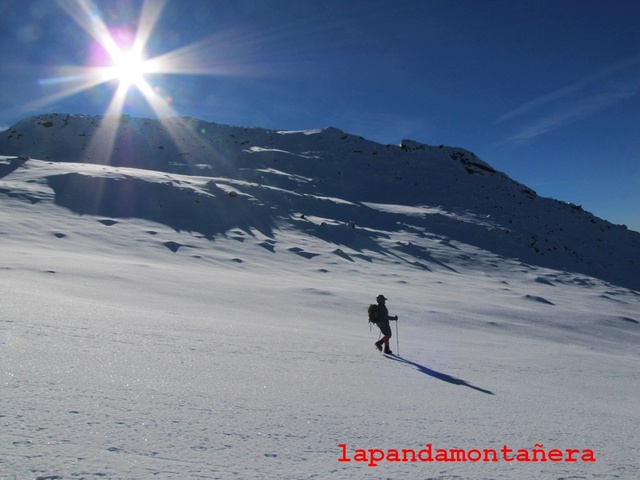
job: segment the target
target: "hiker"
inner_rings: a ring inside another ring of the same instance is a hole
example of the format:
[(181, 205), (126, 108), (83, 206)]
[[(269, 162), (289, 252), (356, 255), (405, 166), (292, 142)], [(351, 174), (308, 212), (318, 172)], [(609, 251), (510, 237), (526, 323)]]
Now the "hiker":
[(379, 351), (383, 351), (382, 347), (384, 343), (384, 353), (389, 354), (393, 353), (389, 347), (389, 340), (392, 336), (392, 332), (389, 323), (390, 320), (398, 321), (398, 317), (397, 315), (393, 317), (389, 316), (388, 310), (385, 304), (387, 299), (381, 294), (376, 297), (378, 309), (377, 325), (384, 337), (376, 342), (375, 341), (375, 346)]

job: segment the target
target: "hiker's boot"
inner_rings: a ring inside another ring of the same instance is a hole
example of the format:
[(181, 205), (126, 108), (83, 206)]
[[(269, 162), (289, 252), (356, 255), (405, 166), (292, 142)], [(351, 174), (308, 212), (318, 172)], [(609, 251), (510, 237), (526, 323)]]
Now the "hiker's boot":
[(379, 350), (377, 351), (382, 351), (383, 340), (382, 342), (382, 340), (380, 341), (375, 342), (375, 347)]
[(389, 348), (385, 348), (384, 353), (387, 354), (393, 354), (393, 353)]

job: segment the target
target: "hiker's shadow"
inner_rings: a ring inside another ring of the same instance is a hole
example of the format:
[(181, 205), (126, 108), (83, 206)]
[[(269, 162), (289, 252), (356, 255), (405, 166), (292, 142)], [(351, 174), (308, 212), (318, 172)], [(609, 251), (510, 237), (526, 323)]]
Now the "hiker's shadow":
[(425, 366), (395, 355), (387, 355), (387, 357), (406, 365), (415, 367), (420, 372), (431, 377), (456, 385), (465, 386), (483, 393), (491, 395), (495, 394), (491, 391), (473, 385), (464, 380), (431, 369)]

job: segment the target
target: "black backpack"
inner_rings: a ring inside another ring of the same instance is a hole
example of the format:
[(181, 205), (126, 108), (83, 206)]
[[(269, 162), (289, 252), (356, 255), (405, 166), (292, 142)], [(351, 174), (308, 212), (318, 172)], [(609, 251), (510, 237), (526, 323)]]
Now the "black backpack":
[(370, 305), (367, 310), (368, 312), (368, 319), (370, 323), (372, 323), (377, 324), (379, 315), (379, 308), (378, 304), (370, 304)]

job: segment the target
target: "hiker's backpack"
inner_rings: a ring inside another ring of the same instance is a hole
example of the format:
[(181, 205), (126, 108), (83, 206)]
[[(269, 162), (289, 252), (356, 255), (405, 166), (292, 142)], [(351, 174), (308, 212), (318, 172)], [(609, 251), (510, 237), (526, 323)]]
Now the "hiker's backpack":
[(376, 304), (370, 304), (370, 305), (367, 310), (368, 312), (368, 318), (370, 323), (374, 323), (375, 325), (378, 321), (379, 315), (379, 306)]

